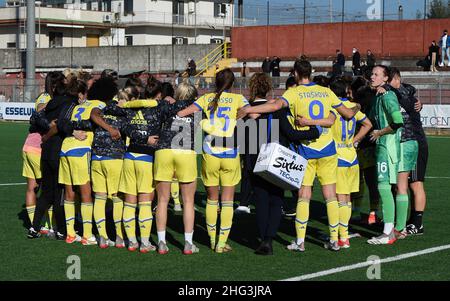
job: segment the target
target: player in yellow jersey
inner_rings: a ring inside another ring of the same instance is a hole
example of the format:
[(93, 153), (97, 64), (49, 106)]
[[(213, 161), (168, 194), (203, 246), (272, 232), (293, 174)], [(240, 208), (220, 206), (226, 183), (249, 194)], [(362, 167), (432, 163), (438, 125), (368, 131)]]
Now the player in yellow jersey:
[[(65, 185), (65, 194), (64, 207), (66, 218), (67, 233), (66, 242), (71, 243), (77, 241), (81, 241), (83, 245), (93, 245), (97, 244), (96, 238), (92, 233), (93, 203), (91, 194), (92, 192), (90, 182), (90, 160), (91, 146), (94, 136), (92, 131), (83, 132), (74, 130), (72, 135), (65, 138), (61, 147), (59, 174), (59, 183)], [(91, 120), (109, 132), (113, 139), (120, 139), (120, 132), (106, 123), (100, 115), (101, 111), (105, 106), (104, 102), (96, 100), (87, 100), (87, 85), (82, 81), (78, 80), (76, 84), (79, 100), (79, 105), (75, 106), (72, 111), (66, 115), (67, 123), (86, 121)], [(83, 223), (83, 236), (82, 238), (77, 235), (74, 228), (75, 220), (75, 194), (73, 186), (79, 186), (81, 197), (81, 212)]]
[[(33, 219), (36, 206), (36, 196), (39, 189), (39, 184), (41, 177), (41, 165), (40, 167), (42, 137), (35, 127), (31, 126), (29, 130), (29, 133), (24, 143), (22, 151), (23, 165), (22, 175), (27, 179), (27, 189), (25, 199), (26, 210), (31, 224), (33, 223)], [(35, 103), (35, 108), (36, 112), (43, 110), (51, 98), (50, 91), (51, 93), (51, 84), (53, 77), (47, 75), (46, 82), (46, 90), (38, 96)], [(46, 234), (53, 233), (51, 222), (52, 211), (50, 206), (49, 213), (50, 217), (48, 222), (48, 226), (44, 226), (40, 229), (40, 233), (45, 235)]]
[[(336, 194), (337, 157), (335, 145), (330, 127), (331, 125), (326, 122), (334, 107), (344, 118), (351, 119), (355, 114), (354, 110), (346, 108), (343, 104), (329, 88), (321, 87), (310, 81), (312, 70), (311, 64), (305, 60), (296, 60), (294, 67), (296, 78), (299, 85), (285, 92), (282, 98), (263, 105), (243, 108), (239, 112), (238, 117), (242, 117), (248, 114), (273, 112), (288, 106), (293, 116), (300, 116), (310, 120), (318, 120), (325, 122), (314, 124), (325, 127), (322, 134), (318, 139), (311, 141), (305, 141), (300, 147), (300, 154), (309, 160), (300, 191), (295, 222), (297, 238), (287, 249), (301, 252), (305, 250), (304, 243), (309, 215), (309, 205), (312, 194), (312, 188), (315, 176), (317, 175), (322, 186), (322, 192), (327, 204), (327, 211), (329, 223), (330, 240), (325, 247), (332, 246), (332, 250), (339, 250), (338, 241), (339, 209)], [(296, 127), (301, 130), (308, 127)]]
[[(339, 113), (335, 112), (329, 116), (335, 121), (332, 127), (333, 134), (338, 156), (337, 180), (336, 187), (337, 198), (339, 203), (339, 246), (343, 248), (350, 248), (348, 229), (349, 221), (351, 217), (352, 213), (351, 193), (359, 192), (359, 177), (360, 171), (355, 146), (365, 137), (372, 127), (370, 120), (361, 112), (357, 112), (355, 116), (348, 120), (344, 119)], [(351, 102), (346, 98), (347, 94), (347, 84), (342, 80), (336, 80), (330, 84), (330, 88), (343, 102), (347, 108), (352, 108), (357, 105)], [(355, 133), (357, 124), (361, 125), (357, 133)]]
[[(207, 135), (203, 144), (202, 167), (202, 179), (207, 191), (206, 221), (212, 249), (219, 253), (231, 251), (231, 247), (227, 243), (228, 238), (232, 224), (235, 186), (241, 181), (241, 169), (239, 155), (236, 145), (229, 146), (230, 143), (224, 143), (224, 140), (233, 140), (236, 123), (237, 110), (249, 104), (243, 95), (229, 92), (233, 85), (235, 78), (231, 69), (224, 69), (217, 73), (215, 80), (216, 92), (203, 95), (187, 108), (177, 113), (178, 117), (184, 117), (200, 111), (204, 113), (205, 117), (201, 125), (203, 130)], [(221, 194), (221, 220), (219, 240), (216, 246), (216, 226), (218, 213), (219, 193), (219, 186)]]

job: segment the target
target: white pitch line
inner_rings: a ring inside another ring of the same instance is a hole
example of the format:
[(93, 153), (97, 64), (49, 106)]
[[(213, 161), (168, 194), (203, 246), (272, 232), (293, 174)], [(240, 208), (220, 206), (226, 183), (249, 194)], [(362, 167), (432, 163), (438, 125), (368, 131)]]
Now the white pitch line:
[(450, 179), (450, 177), (433, 177), (429, 176), (431, 177), (425, 177), (428, 179)]
[(362, 262), (355, 264), (331, 269), (318, 272), (290, 278), (282, 280), (280, 281), (299, 281), (311, 279), (325, 276), (365, 267), (370, 266), (374, 264), (379, 264), (393, 262), (398, 261), (409, 258), (428, 254), (450, 249), (450, 245), (442, 245), (444, 246), (435, 247), (427, 249), (420, 251), (407, 253), (400, 255), (383, 259), (379, 261), (368, 261)]
[(0, 186), (16, 186), (21, 185), (25, 185), (28, 183), (6, 183), (4, 184), (0, 184)]

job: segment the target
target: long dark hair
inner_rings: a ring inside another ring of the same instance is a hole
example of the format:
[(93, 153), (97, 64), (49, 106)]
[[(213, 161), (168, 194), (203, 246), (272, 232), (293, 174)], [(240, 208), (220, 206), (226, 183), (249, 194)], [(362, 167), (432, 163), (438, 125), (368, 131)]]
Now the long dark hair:
[(52, 97), (59, 95), (64, 95), (66, 91), (66, 87), (64, 82), (65, 78), (62, 72), (58, 71), (53, 71), (48, 73), (45, 82), (45, 92), (49, 94)]
[(215, 83), (215, 96), (211, 103), (210, 102), (210, 107), (214, 113), (216, 109), (217, 109), (219, 100), (223, 92), (231, 88), (234, 82), (235, 78), (234, 74), (230, 68), (227, 68), (220, 71), (216, 74)]

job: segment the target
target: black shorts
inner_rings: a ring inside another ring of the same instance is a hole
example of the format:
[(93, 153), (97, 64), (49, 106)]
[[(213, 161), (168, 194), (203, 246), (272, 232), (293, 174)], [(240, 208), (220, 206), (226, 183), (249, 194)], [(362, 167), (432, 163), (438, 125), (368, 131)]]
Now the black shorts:
[(410, 183), (419, 182), (423, 182), (425, 181), (425, 177), (427, 165), (428, 157), (428, 145), (426, 139), (425, 141), (421, 141), (419, 142), (418, 155), (416, 166), (414, 170), (410, 173), (409, 181)]

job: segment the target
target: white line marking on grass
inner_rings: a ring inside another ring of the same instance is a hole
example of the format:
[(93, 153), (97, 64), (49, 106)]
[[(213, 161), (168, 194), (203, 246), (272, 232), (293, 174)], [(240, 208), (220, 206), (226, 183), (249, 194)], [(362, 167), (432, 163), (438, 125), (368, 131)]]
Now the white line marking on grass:
[(370, 261), (362, 262), (355, 264), (331, 269), (318, 272), (295, 277), (282, 280), (280, 281), (299, 281), (311, 279), (325, 276), (342, 272), (361, 268), (365, 267), (370, 266), (376, 263), (377, 264), (387, 263), (401, 260), (413, 257), (429, 254), (444, 250), (450, 249), (450, 245), (442, 245), (444, 246), (435, 247), (427, 249), (420, 251), (407, 253), (400, 255), (383, 259), (379, 261)]
[(21, 185), (25, 185), (28, 183), (6, 183), (4, 184), (0, 184), (0, 186), (16, 186)]
[(450, 177), (435, 177), (429, 176), (431, 177), (425, 177), (428, 179), (450, 179)]

